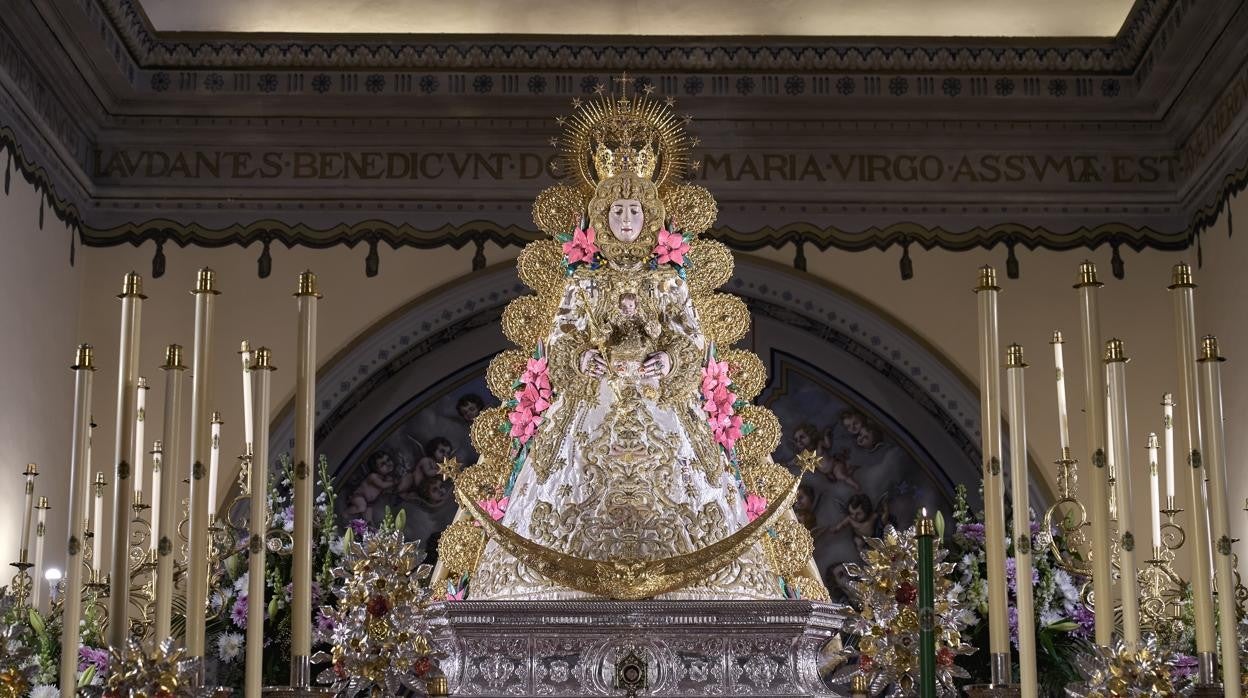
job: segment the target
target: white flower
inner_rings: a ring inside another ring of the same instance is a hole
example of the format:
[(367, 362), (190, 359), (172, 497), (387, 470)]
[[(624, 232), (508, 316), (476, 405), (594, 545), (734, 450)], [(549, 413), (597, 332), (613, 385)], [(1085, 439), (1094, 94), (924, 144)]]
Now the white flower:
[(1049, 626), (1062, 621), (1066, 619), (1065, 613), (1053, 609), (1043, 609), (1039, 615), (1038, 624), (1041, 628)]
[(242, 575), (235, 581), (233, 586), (236, 591), (244, 591), (248, 589), (249, 583), (249, 571), (244, 571)]
[(1066, 571), (1059, 568), (1054, 571), (1054, 581), (1057, 588), (1061, 592), (1064, 603), (1067, 607), (1080, 602), (1080, 594), (1071, 577)]
[(222, 634), (218, 638), (218, 653), (221, 660), (227, 662), (231, 661), (240, 655), (244, 642), (244, 636), (239, 633), (231, 633), (227, 632)]
[(29, 698), (60, 698), (60, 693), (57, 687), (49, 685), (39, 685), (32, 688), (31, 692), (29, 694)]
[(335, 556), (341, 557), (344, 553), (344, 548), (342, 539), (338, 537), (335, 537), (329, 540), (328, 547), (329, 551)]

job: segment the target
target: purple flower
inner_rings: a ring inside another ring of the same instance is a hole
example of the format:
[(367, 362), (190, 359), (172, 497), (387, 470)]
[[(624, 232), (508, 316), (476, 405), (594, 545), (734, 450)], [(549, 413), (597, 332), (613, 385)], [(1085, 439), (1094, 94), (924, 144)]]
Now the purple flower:
[(985, 538), (985, 532), (984, 525), (980, 523), (971, 523), (967, 524), (959, 524), (957, 528), (957, 534), (972, 542), (983, 545)]
[(1079, 626), (1074, 632), (1075, 635), (1086, 638), (1093, 634), (1095, 626), (1095, 614), (1081, 603), (1075, 605), (1072, 615), (1074, 620)]
[(1018, 649), (1018, 611), (1016, 606), (1010, 606), (1008, 609), (1008, 623), (1011, 642)]
[(349, 525), (355, 536), (361, 538), (369, 532), (369, 526), (368, 522), (362, 519), (357, 518), (350, 521)]
[[(315, 607), (319, 605), (321, 597), (321, 591), (318, 582), (312, 582), (312, 600), (311, 605)], [(286, 584), (283, 590), (285, 600), (289, 602), (293, 597), (293, 582)]]
[[(1016, 584), (1016, 567), (1017, 565), (1015, 557), (1007, 557), (1006, 562), (1006, 569), (1007, 585), (1010, 592), (1016, 594), (1017, 589)], [(1033, 567), (1031, 570), (1031, 584), (1034, 586), (1039, 583), (1039, 575), (1038, 570)]]
[(238, 595), (230, 614), (231, 619), (235, 625), (241, 629), (247, 628), (248, 612), (248, 594), (244, 592)]
[(1171, 663), (1171, 672), (1174, 679), (1182, 679), (1191, 677), (1196, 675), (1199, 663), (1196, 657), (1184, 654), (1178, 654)]
[(97, 673), (103, 674), (107, 672), (109, 665), (109, 653), (107, 649), (99, 649), (87, 646), (82, 646), (79, 650), (79, 662), (78, 671), (84, 671), (90, 666), (95, 666)]

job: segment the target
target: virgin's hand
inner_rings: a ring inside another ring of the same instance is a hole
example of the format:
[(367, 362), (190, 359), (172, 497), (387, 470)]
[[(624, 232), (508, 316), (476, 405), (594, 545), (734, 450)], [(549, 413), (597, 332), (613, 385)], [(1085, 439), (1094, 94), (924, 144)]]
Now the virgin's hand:
[(595, 349), (589, 349), (582, 353), (579, 363), (579, 367), (582, 373), (595, 377), (600, 377), (606, 374), (607, 364), (601, 353)]
[(648, 377), (659, 377), (668, 375), (671, 370), (671, 360), (669, 356), (666, 352), (657, 352), (647, 357), (642, 366), (644, 374)]

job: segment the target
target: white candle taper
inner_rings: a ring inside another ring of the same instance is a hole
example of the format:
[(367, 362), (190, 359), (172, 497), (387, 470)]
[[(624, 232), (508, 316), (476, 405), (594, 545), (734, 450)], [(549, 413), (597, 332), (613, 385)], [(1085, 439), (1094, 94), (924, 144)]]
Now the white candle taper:
[(248, 340), (242, 340), (239, 353), (242, 365), (244, 422), (245, 439), (244, 443), (245, 453), (253, 453), (254, 442), (253, 437), (254, 433), (252, 383), (250, 372), (252, 359), (252, 354)]
[(103, 543), (104, 539), (103, 496), (105, 484), (105, 475), (101, 472), (97, 472), (94, 485), (93, 512), (93, 563), (92, 568), (97, 577), (103, 574)]
[(295, 404), (295, 459), (293, 488), (294, 522), (293, 538), (294, 542), (290, 684), (298, 689), (311, 687), (312, 554), (313, 550), (315, 457), (315, 393), (317, 308), (320, 297), (315, 274), (307, 270), (298, 276), (296, 296), (298, 307)]
[(1030, 518), (1024, 371), (1027, 365), (1024, 361), (1023, 349), (1018, 343), (1008, 346), (1006, 363), (1008, 412), (1011, 452), (1011, 486), (1013, 497), (1013, 531), (1014, 535), (1017, 625), (1020, 670), (1019, 685), (1022, 698), (1036, 698), (1038, 683), (1036, 656), (1035, 613), (1031, 580), (1033, 567)]
[(1158, 468), (1158, 439), (1156, 433), (1149, 433), (1147, 443), (1150, 483), (1150, 523), (1152, 547), (1155, 551), (1161, 547), (1161, 507)]
[(161, 529), (162, 495), (163, 445), (160, 440), (155, 440), (150, 451), (152, 466), (152, 502), (150, 512), (150, 523), (149, 550), (154, 562), (157, 558), (159, 547), (159, 541), (162, 534)]
[(1173, 412), (1174, 402), (1172, 393), (1164, 393), (1163, 398), (1163, 423), (1164, 461), (1166, 503), (1168, 507), (1174, 502), (1175, 494), (1174, 447), (1174, 423)]
[(182, 347), (177, 344), (168, 344), (165, 351), (165, 362), (161, 368), (165, 375), (165, 394), (161, 444), (162, 476), (160, 488), (159, 537), (157, 548), (155, 638), (166, 638), (171, 635), (172, 619), (172, 606), (175, 583), (175, 554), (174, 543), (178, 538), (176, 531), (180, 509), (178, 502), (178, 489), (185, 472), (185, 452), (181, 447), (183, 384), (186, 367), (182, 362)]
[(1060, 331), (1054, 331), (1051, 343), (1053, 347), (1057, 388), (1060, 445), (1062, 457), (1066, 457), (1065, 454), (1070, 446), (1069, 424), (1067, 404), (1067, 397), (1064, 377), (1063, 338)]
[(1112, 339), (1106, 343), (1105, 362), (1110, 404), (1110, 442), (1113, 446), (1116, 480), (1115, 487), (1118, 505), (1119, 565), (1121, 583), (1122, 631), (1124, 641), (1131, 650), (1138, 647), (1140, 637), (1139, 614), (1139, 590), (1131, 510), (1132, 492), (1125, 366), (1128, 360), (1122, 340)]
[(218, 502), (218, 477), (220, 465), (220, 438), (222, 422), (220, 412), (213, 411), (211, 422), (209, 472), (208, 501), (209, 511), (209, 520), (215, 519)]
[(44, 566), (44, 556), (46, 532), (46, 522), (47, 512), (50, 508), (47, 497), (39, 496), (36, 508), (37, 515), (35, 533), (35, 541), (33, 565), (31, 572), (31, 577), (33, 581), (32, 598), (32, 608), (39, 611), (42, 598)]
[(252, 464), (250, 482), (251, 489), (250, 508), (248, 619), (246, 630), (244, 695), (260, 696), (263, 680), (263, 658), (265, 606), (265, 535), (269, 524), (267, 508), (268, 446), (268, 415), (272, 366), (268, 348), (261, 347), (256, 350), (252, 370), (255, 382), (255, 397), (258, 404), (254, 414), (258, 416), (257, 430), (260, 438), (255, 445), (255, 456)]
[[(133, 462), (136, 451), (134, 436), (135, 402), (140, 354), (140, 331), (142, 302), (147, 297), (142, 294), (142, 277), (133, 271), (124, 275), (122, 292), (118, 297), (121, 303), (118, 380), (115, 423), (113, 502), (111, 535), (110, 586), (108, 600), (108, 615), (107, 642), (112, 647), (119, 648), (125, 646), (130, 630), (130, 549), (133, 494), (132, 473), (141, 469), (139, 463)], [(97, 530), (96, 535), (103, 536), (103, 530)]]
[(66, 586), (63, 604), (63, 618), (59, 674), (59, 686), (76, 686), (79, 656), (83, 579), (84, 528), (83, 523), (86, 518), (86, 500), (89, 487), (89, 462), (87, 458), (94, 365), (91, 344), (81, 344), (77, 349), (74, 366), (75, 380), (71, 452), (69, 504), (67, 508), (68, 524), (68, 538), (65, 580)]
[(30, 533), (35, 506), (34, 493), (34, 481), (38, 474), (37, 464), (27, 463), (24, 473), (24, 489), (25, 495), (19, 552), (21, 562), (26, 562), (30, 543)]
[[(139, 376), (136, 382), (136, 415), (134, 431), (134, 453), (133, 457), (134, 469), (134, 503), (139, 504), (144, 502), (144, 473), (147, 461), (146, 454), (145, 430), (146, 414), (146, 396), (149, 388), (147, 378)], [(152, 499), (157, 496), (154, 488)]]
[[(207, 463), (210, 453), (210, 374), (215, 298), (219, 293), (215, 288), (215, 273), (207, 267), (198, 270), (193, 294), (195, 298), (194, 341), (192, 360), (192, 387), (189, 436), (190, 476), (188, 523), (188, 550), (185, 639), (188, 659), (202, 659), (205, 655), (206, 633), (206, 611), (208, 592), (208, 520)], [(199, 671), (202, 678), (202, 664)]]
[[(1215, 545), (1213, 558), (1219, 611), (1221, 619), (1235, 619), (1236, 606), (1232, 540), (1230, 530), (1226, 475), (1226, 450), (1220, 365), (1225, 359), (1220, 355), (1217, 338), (1207, 334), (1201, 341), (1199, 376), (1203, 438), (1202, 443), (1206, 471), (1209, 477), (1211, 539)], [(1219, 622), (1224, 698), (1240, 698), (1242, 692), (1237, 623)]]

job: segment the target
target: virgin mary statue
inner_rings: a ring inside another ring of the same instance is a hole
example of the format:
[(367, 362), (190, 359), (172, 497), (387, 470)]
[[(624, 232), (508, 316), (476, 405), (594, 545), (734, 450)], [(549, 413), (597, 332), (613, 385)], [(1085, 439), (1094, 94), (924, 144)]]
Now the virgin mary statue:
[(732, 276), (732, 255), (721, 243), (698, 237), (714, 223), (716, 204), (707, 190), (681, 182), (691, 141), (667, 105), (640, 95), (579, 101), (559, 141), (565, 182), (543, 191), (534, 204), (534, 222), (553, 238), (529, 244), (517, 260), (520, 278), (537, 293), (514, 300), (502, 316), (503, 331), (519, 348), (500, 353), (486, 375), (491, 391), (505, 404), (482, 412), (471, 428), (480, 461), (461, 471), (447, 463), (462, 510), (441, 538), (435, 582), (446, 585), (448, 599), (521, 600), (591, 598), (774, 599), (827, 597), (811, 555), (811, 537), (789, 510), (798, 477), (770, 459), (781, 438), (778, 420), (767, 409), (750, 404), (766, 382), (762, 362), (750, 352), (729, 348), (748, 333), (749, 312), (740, 298), (714, 291)]

